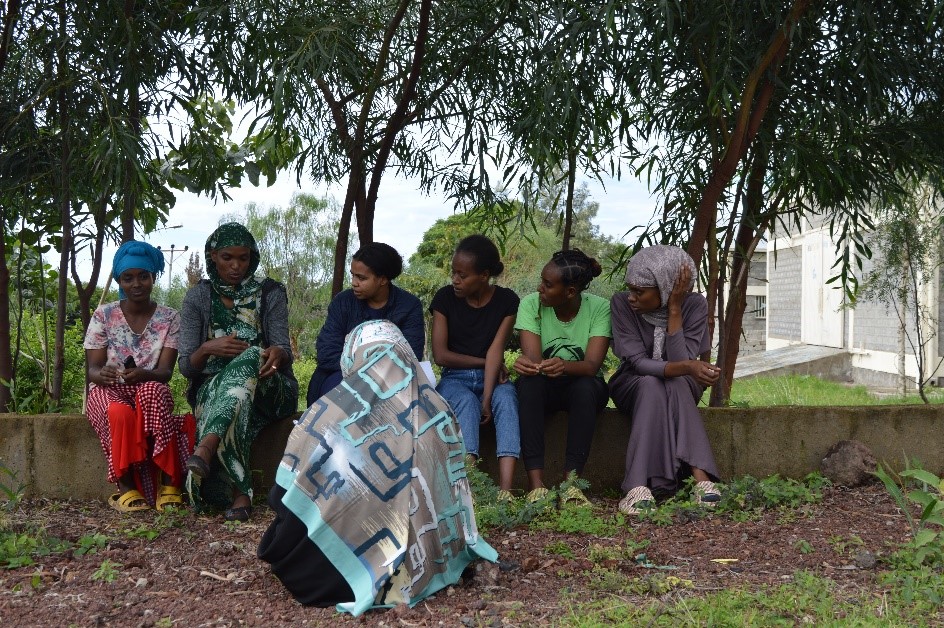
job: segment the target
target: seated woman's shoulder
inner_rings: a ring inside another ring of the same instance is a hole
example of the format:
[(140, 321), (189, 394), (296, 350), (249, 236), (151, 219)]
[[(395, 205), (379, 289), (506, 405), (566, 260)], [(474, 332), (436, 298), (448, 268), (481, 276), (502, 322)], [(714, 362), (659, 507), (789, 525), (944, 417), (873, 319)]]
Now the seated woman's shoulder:
[(179, 311), (176, 309), (166, 305), (158, 304), (155, 313), (165, 318), (170, 318), (179, 317)]

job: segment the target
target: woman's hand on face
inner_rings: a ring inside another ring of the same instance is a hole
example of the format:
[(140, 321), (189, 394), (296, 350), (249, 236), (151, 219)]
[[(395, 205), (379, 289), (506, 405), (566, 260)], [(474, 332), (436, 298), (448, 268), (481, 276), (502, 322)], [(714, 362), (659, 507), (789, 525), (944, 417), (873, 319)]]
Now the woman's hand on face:
[(247, 342), (237, 337), (235, 331), (229, 335), (215, 338), (204, 343), (202, 346), (208, 354), (221, 357), (235, 357), (239, 355), (250, 346)]
[(710, 386), (716, 383), (720, 376), (721, 369), (715, 365), (699, 360), (689, 360), (688, 365), (689, 375), (693, 377), (701, 386), (706, 387)]
[(564, 375), (565, 365), (565, 361), (559, 357), (555, 357), (541, 361), (538, 372), (549, 377), (559, 377)]
[(533, 362), (525, 356), (521, 355), (516, 360), (513, 366), (514, 370), (520, 375), (525, 376), (533, 376), (539, 374), (539, 365)]
[(692, 279), (692, 274), (690, 268), (685, 264), (681, 264), (677, 279), (669, 296), (668, 305), (671, 308), (675, 307), (680, 308), (686, 297), (689, 292), (689, 284)]
[(273, 376), (277, 372), (280, 365), (285, 359), (285, 351), (280, 347), (273, 346), (265, 349), (261, 353), (263, 361), (259, 374), (260, 378), (265, 378)]

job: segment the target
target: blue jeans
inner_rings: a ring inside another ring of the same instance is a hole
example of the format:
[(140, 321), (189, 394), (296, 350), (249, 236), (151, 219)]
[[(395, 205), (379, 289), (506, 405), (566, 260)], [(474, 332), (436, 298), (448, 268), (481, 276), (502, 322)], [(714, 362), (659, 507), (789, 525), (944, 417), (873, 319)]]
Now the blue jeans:
[[(481, 416), (481, 401), (484, 390), (484, 369), (458, 369), (444, 368), (436, 389), (449, 403), (457, 417), (467, 453), (479, 456), (479, 431)], [(495, 386), (492, 396), (491, 406), (496, 435), (498, 457), (520, 457), (520, 439), (517, 396), (514, 385), (510, 382)]]

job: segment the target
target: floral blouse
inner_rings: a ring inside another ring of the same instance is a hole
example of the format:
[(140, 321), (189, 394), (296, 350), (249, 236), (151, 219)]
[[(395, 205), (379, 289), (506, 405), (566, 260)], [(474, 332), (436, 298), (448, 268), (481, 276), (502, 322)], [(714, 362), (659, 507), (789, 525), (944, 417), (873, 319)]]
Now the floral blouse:
[(152, 369), (158, 365), (159, 357), (163, 348), (177, 349), (180, 329), (180, 317), (176, 310), (159, 304), (142, 333), (135, 333), (128, 323), (120, 306), (120, 302), (116, 301), (98, 307), (94, 313), (88, 327), (83, 345), (85, 349), (107, 349), (106, 364), (120, 369), (128, 357), (133, 357), (136, 365), (141, 368)]

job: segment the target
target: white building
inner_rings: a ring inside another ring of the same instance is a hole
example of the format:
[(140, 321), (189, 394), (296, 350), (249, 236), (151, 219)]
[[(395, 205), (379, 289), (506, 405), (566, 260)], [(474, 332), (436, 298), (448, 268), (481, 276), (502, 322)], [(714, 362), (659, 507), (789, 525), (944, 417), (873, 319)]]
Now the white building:
[[(917, 362), (913, 348), (906, 338), (897, 314), (883, 303), (859, 301), (854, 309), (844, 307), (846, 300), (841, 285), (825, 283), (838, 272), (833, 266), (836, 260), (835, 242), (830, 237), (828, 223), (815, 222), (815, 217), (812, 222), (806, 222), (798, 234), (782, 234), (767, 243), (767, 270), (768, 286), (766, 348), (770, 350), (796, 345), (830, 347), (847, 351), (849, 360), (848, 376), (851, 381), (874, 386), (899, 387), (902, 367), (912, 386), (917, 375)], [(944, 335), (935, 334), (937, 330), (928, 328), (924, 332), (934, 337), (925, 348), (926, 370), (933, 371), (944, 352)], [(941, 303), (940, 276), (939, 271), (934, 282), (925, 286), (919, 297), (938, 321)], [(864, 269), (856, 275), (865, 276), (874, 266), (877, 250), (873, 247), (873, 260), (864, 260)], [(914, 316), (910, 321), (906, 318), (907, 332), (914, 339)], [(944, 368), (937, 373), (930, 373), (934, 384)]]

